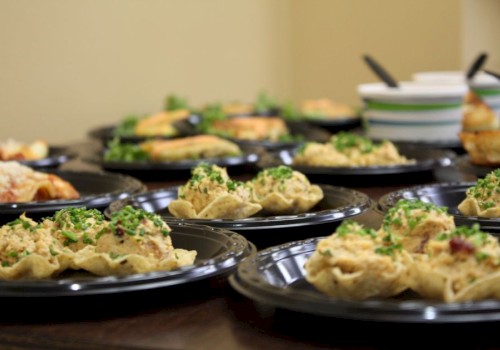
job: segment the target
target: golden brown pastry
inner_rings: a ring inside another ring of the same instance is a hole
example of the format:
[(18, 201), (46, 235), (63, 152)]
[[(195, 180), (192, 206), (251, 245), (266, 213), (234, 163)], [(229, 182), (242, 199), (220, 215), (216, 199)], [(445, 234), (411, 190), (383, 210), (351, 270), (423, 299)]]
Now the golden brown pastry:
[(56, 275), (69, 267), (72, 256), (72, 252), (64, 247), (59, 241), (52, 236), (50, 230), (22, 214), (19, 218), (7, 224), (0, 227), (0, 279), (4, 280), (31, 279), (38, 279), (51, 277)]
[(214, 135), (196, 135), (198, 136), (187, 137), (169, 140), (162, 140), (160, 139), (152, 140), (141, 143), (140, 147), (149, 154), (149, 158), (154, 161), (174, 161), (194, 159), (223, 157), (240, 155), (242, 152), (239, 146), (233, 142), (224, 139)]
[(468, 131), (494, 130), (500, 127), (499, 119), (493, 110), (478, 96), (473, 91), (469, 91), (466, 97), (464, 107), (464, 112), (462, 120), (462, 131)]
[(293, 161), (294, 165), (337, 167), (376, 166), (394, 165), (403, 164), (414, 164), (415, 160), (407, 158), (400, 154), (396, 146), (391, 141), (385, 141), (376, 143), (365, 137), (348, 132), (339, 132), (331, 137), (330, 142), (325, 143), (309, 142), (304, 144), (297, 152), (294, 156)]
[(458, 209), (463, 215), (470, 216), (489, 217), (496, 218), (500, 218), (500, 169), (497, 169), (488, 174), (482, 179), (478, 179), (475, 185), (467, 189), (466, 194), (466, 198), (458, 205)]
[(415, 200), (407, 200), (403, 199), (398, 201), (394, 207), (390, 208), (384, 216), (383, 223), (379, 231), (383, 235), (390, 235), (398, 238), (404, 249), (411, 253), (417, 253), (422, 252), (428, 240), (443, 232), (449, 232), (455, 228), (453, 216), (448, 213), (446, 207), (440, 207), (433, 204)]
[(49, 155), (49, 147), (47, 142), (43, 140), (37, 140), (29, 144), (17, 141), (13, 139), (9, 139), (3, 142), (0, 142), (0, 161), (19, 160), (37, 160), (45, 158)]
[(251, 192), (249, 186), (241, 182), (231, 180), (228, 175), (226, 169), (213, 165), (203, 163), (193, 168), (190, 180), (178, 189), (178, 198), (170, 203), (168, 207), (169, 212), (176, 217), (185, 218), (216, 219), (240, 219), (249, 217), (261, 210), (262, 206), (251, 201)]
[(190, 112), (185, 109), (180, 109), (176, 110), (168, 111), (163, 111), (141, 119), (138, 121), (135, 127), (135, 134), (139, 136), (172, 136), (178, 133), (177, 129), (174, 127), (173, 123), (177, 121), (185, 119), (189, 116)]
[(343, 118), (351, 118), (356, 117), (356, 113), (354, 109), (350, 106), (346, 104), (334, 101), (330, 99), (324, 98), (319, 99), (311, 99), (305, 100), (301, 103), (300, 110), (301, 115), (307, 118), (324, 118), (328, 119)]
[(289, 131), (283, 119), (276, 117), (253, 117), (236, 117), (219, 120), (215, 120), (212, 125), (213, 130), (220, 133), (236, 139), (245, 140), (261, 140), (278, 141), (281, 137), (289, 134)]
[(500, 298), (500, 247), (497, 238), (479, 230), (479, 226), (475, 225), (471, 227), (460, 227), (450, 232), (441, 234), (429, 240), (423, 254), (415, 255), (410, 265), (411, 288), (425, 298), (440, 300), (447, 302), (461, 302), (491, 298)]
[(252, 189), (252, 201), (262, 206), (268, 213), (281, 215), (288, 214), (295, 214), (307, 212), (317, 204), (324, 196), (322, 189), (319, 186), (311, 184), (305, 175), (286, 166), (279, 166), (260, 171), (255, 178), (248, 182), (248, 186)]
[(252, 104), (235, 101), (236, 102), (225, 103), (222, 107), (223, 112), (227, 115), (248, 115), (253, 113), (254, 111), (254, 107)]
[(76, 199), (80, 197), (78, 191), (68, 182), (54, 174), (40, 172), (34, 170), (15, 161), (10, 161), (6, 162), (0, 162), (0, 202), (20, 202), (39, 201), (57, 199)]
[(184, 249), (174, 248), (170, 235), (171, 229), (158, 215), (128, 206), (113, 214), (106, 229), (102, 229), (96, 233), (95, 244), (90, 244), (76, 252), (73, 261), (76, 266), (99, 276), (114, 275), (126, 275), (164, 270), (166, 271), (193, 264), (197, 254), (194, 250), (189, 251)]
[(40, 279), (52, 277), (67, 269), (85, 270), (99, 276), (114, 275), (125, 275), (158, 271), (166, 271), (193, 264), (198, 252), (174, 247), (170, 235), (171, 229), (158, 215), (127, 206), (113, 214), (109, 221), (104, 218), (103, 214), (94, 209), (76, 208), (64, 209), (38, 223), (22, 215), (17, 219), (0, 227), (0, 279), (8, 280), (25, 278)]
[(490, 130), (471, 132), (461, 132), (459, 135), (462, 145), (467, 152), (469, 156), (471, 163), (478, 165), (495, 166), (500, 166), (500, 129), (498, 130)]
[(380, 238), (373, 229), (365, 228), (361, 225), (346, 219), (336, 230), (333, 234), (319, 241), (313, 254), (305, 263), (305, 279), (322, 292), (328, 295), (342, 299), (362, 300), (374, 297), (388, 297), (396, 295), (408, 288), (408, 270), (405, 260), (410, 258), (402, 249), (398, 242)]

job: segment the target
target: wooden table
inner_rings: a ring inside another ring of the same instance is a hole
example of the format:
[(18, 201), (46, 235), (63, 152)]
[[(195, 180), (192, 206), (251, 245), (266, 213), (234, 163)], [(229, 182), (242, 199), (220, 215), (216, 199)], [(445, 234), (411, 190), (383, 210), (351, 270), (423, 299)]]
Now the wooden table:
[[(395, 324), (334, 319), (292, 312), (253, 302), (234, 291), (227, 281), (226, 276), (186, 286), (149, 291), (83, 298), (60, 299), (47, 302), (45, 298), (2, 300), (3, 311), (0, 318), (0, 349), (165, 349), (267, 349), (300, 350), (333, 348), (344, 349), (407, 348), (411, 346), (430, 348), (442, 341), (447, 347), (468, 344), (490, 348), (500, 342), (496, 338), (498, 322), (485, 325), (465, 324), (447, 325), (425, 324)], [(365, 185), (356, 189), (366, 193), (376, 200), (383, 194), (405, 186), (398, 184), (386, 187)], [(360, 222), (375, 227), (380, 224), (381, 215), (372, 211), (355, 218)], [(471, 180), (470, 176), (458, 173), (456, 169), (451, 168), (443, 171), (439, 180)], [(64, 169), (95, 169), (91, 166), (77, 159), (65, 165)], [(151, 188), (169, 185), (170, 182), (147, 184)]]

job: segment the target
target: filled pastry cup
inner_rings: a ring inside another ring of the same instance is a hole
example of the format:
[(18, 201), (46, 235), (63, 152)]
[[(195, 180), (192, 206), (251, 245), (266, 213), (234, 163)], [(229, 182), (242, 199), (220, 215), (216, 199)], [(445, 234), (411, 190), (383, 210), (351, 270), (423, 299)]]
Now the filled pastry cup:
[(317, 185), (311, 184), (305, 175), (286, 166), (272, 167), (259, 172), (255, 178), (248, 183), (252, 191), (252, 201), (259, 204), (268, 213), (281, 215), (288, 214), (295, 214), (307, 212), (322, 200), (324, 196), (322, 189)]
[(397, 295), (407, 289), (409, 284), (408, 262), (412, 258), (395, 242), (390, 242), (379, 237), (373, 229), (366, 229), (354, 222), (344, 221), (337, 229), (335, 233), (326, 238), (319, 241), (314, 252), (304, 265), (306, 273), (305, 279), (320, 291), (330, 296), (347, 300), (362, 300), (372, 298), (383, 298)]

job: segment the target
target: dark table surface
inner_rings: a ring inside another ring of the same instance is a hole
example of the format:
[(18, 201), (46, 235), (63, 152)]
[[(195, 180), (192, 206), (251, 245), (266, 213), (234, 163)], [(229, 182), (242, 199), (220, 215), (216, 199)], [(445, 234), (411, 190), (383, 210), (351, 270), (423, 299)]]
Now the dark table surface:
[[(434, 348), (439, 342), (448, 348), (454, 347), (493, 348), (500, 342), (497, 338), (499, 323), (421, 324), (391, 323), (342, 319), (306, 314), (280, 309), (248, 299), (232, 289), (227, 280), (227, 276), (185, 285), (148, 291), (101, 296), (68, 298), (12, 298), (1, 300), (4, 310), (0, 315), (0, 349), (229, 349), (323, 349)], [(442, 181), (473, 181), (475, 176), (462, 173), (454, 167), (437, 170), (431, 179), (423, 179), (424, 184)], [(383, 194), (413, 184), (407, 183), (395, 183), (371, 185), (366, 183), (354, 188), (367, 194), (375, 201)], [(382, 216), (373, 210), (354, 218), (370, 227), (376, 227), (380, 224)], [(97, 166), (83, 162), (79, 157), (61, 166), (69, 170), (100, 170)], [(178, 184), (185, 181), (168, 181), (146, 182), (149, 189)], [(81, 151), (89, 146), (85, 143), (74, 148)]]

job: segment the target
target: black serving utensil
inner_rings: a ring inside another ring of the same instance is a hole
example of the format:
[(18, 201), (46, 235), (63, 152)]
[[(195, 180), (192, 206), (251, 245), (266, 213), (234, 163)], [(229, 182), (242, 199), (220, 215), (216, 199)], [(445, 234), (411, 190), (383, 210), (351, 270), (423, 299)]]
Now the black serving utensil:
[(488, 70), (482, 70), (486, 73), (500, 80), (500, 73), (495, 72)]
[(396, 88), (399, 87), (398, 84), (394, 78), (377, 62), (369, 55), (364, 55), (363, 58), (364, 60), (372, 70), (380, 79), (386, 83), (386, 85), (392, 88)]
[(480, 53), (476, 58), (470, 66), (466, 73), (466, 77), (467, 81), (469, 81), (473, 79), (477, 72), (481, 69), (485, 62), (488, 56), (487, 53)]

